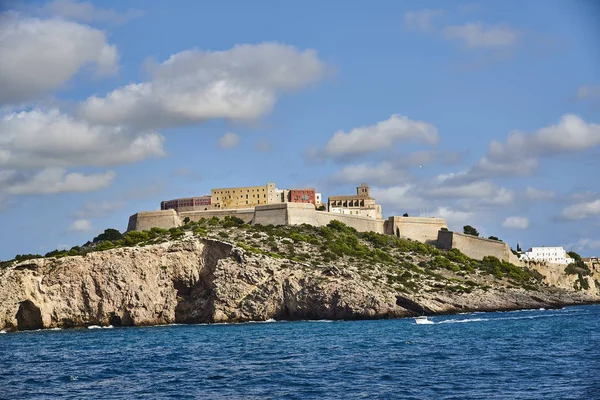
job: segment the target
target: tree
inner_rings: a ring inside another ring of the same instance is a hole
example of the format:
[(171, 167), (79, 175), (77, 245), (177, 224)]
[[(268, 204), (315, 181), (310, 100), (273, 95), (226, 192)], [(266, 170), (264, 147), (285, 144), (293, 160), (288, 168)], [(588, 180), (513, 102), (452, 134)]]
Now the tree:
[(100, 234), (92, 240), (95, 243), (103, 241), (113, 241), (121, 239), (123, 239), (123, 236), (118, 230), (110, 228), (104, 231), (104, 233)]
[(581, 260), (581, 256), (577, 253), (573, 251), (569, 251), (567, 254), (576, 261), (580, 261)]
[(184, 224), (188, 224), (190, 222), (190, 218), (189, 217), (185, 217), (183, 221)]
[(404, 217), (409, 217), (409, 214), (408, 213), (404, 213), (403, 216)]
[(463, 227), (463, 233), (469, 235), (475, 236), (477, 237), (479, 236), (479, 232), (473, 227), (469, 225), (467, 225)]
[(500, 240), (498, 237), (494, 236), (489, 236), (488, 239), (497, 241), (501, 241)]
[(321, 206), (317, 207), (317, 210), (320, 211), (326, 211), (326, 206), (324, 205), (319, 205)]
[(522, 250), (519, 243), (517, 243), (517, 246), (516, 251), (520, 253), (521, 251), (522, 253)]

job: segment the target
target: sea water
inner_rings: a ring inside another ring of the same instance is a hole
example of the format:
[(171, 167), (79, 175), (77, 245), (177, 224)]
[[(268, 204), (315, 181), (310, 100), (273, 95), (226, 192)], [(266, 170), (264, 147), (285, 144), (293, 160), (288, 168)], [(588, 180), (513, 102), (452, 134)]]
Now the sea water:
[(600, 399), (600, 306), (590, 305), (553, 310), (483, 313), (433, 317), (433, 325), (416, 325), (413, 319), (358, 321), (313, 321), (144, 327), (24, 332), (0, 335), (0, 398), (13, 399), (93, 398), (134, 399), (192, 398), (213, 399), (355, 399)]

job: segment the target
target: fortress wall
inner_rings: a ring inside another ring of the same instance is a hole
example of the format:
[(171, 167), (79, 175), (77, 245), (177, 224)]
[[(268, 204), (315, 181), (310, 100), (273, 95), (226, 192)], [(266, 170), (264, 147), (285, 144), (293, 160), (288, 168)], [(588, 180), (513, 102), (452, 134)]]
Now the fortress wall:
[(203, 218), (209, 219), (213, 217), (217, 217), (222, 220), (226, 216), (233, 216), (237, 217), (241, 219), (246, 223), (250, 223), (254, 217), (254, 208), (245, 208), (241, 209), (210, 210), (210, 209), (206, 211), (202, 210), (180, 212), (179, 214), (182, 221), (187, 217), (189, 217), (191, 221), (195, 221), (196, 222)]
[(289, 203), (281, 203), (279, 204), (263, 205), (255, 207), (254, 215), (253, 224), (268, 225), (288, 225), (288, 207)]
[(163, 210), (140, 212), (130, 216), (127, 231), (138, 230), (148, 230), (153, 227), (159, 227), (165, 229), (181, 226), (182, 224), (181, 220), (175, 210), (169, 209), (171, 210)]
[(321, 211), (315, 211), (316, 216), (317, 226), (324, 226), (334, 220), (340, 221), (349, 226), (354, 228), (360, 232), (368, 232), (370, 231), (383, 234), (384, 232), (384, 219), (376, 219), (360, 216), (325, 212)]
[(287, 203), (292, 206), (288, 208), (287, 212), (288, 214), (288, 224), (293, 225), (309, 224), (315, 226), (320, 226), (317, 220), (317, 213), (315, 208), (313, 204), (299, 203)]
[[(512, 254), (507, 243), (477, 237), (450, 231), (440, 231), (438, 233), (438, 247), (449, 250), (449, 249), (456, 248), (469, 257), (474, 259), (481, 260), (486, 256), (494, 256), (501, 260), (512, 262), (509, 254)], [(521, 264), (517, 260), (517, 265)]]
[(436, 243), (438, 239), (438, 231), (442, 228), (447, 228), (447, 223), (443, 218), (415, 217), (407, 217), (391, 216), (385, 223), (385, 234), (393, 235), (425, 243)]

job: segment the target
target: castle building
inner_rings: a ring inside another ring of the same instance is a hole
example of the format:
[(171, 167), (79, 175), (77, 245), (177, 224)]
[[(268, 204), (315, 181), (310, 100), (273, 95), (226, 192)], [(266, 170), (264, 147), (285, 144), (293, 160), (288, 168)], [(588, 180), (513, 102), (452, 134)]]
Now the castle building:
[(532, 247), (522, 254), (521, 259), (531, 261), (538, 261), (559, 264), (569, 264), (574, 260), (568, 255), (563, 247)]
[(237, 208), (251, 208), (260, 205), (282, 203), (281, 198), (278, 194), (274, 183), (268, 183), (262, 186), (239, 187), (211, 189), (211, 204), (212, 208), (222, 209)]
[(370, 196), (370, 188), (366, 183), (362, 183), (361, 186), (357, 187), (357, 195), (341, 196), (332, 196), (328, 198), (328, 212), (335, 213), (365, 216), (371, 218), (378, 219), (382, 219), (382, 206), (375, 203), (375, 199)]
[(161, 202), (160, 209), (165, 210), (172, 209), (178, 212), (185, 211), (208, 210), (211, 205), (211, 196), (206, 195), (204, 196), (184, 198), (180, 198)]

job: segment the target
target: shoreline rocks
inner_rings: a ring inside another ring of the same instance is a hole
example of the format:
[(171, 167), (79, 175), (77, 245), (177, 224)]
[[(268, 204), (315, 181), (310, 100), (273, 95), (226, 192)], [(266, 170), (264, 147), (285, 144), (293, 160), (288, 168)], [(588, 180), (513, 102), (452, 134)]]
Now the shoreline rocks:
[(528, 308), (558, 308), (562, 306), (600, 302), (600, 295), (586, 291), (576, 291), (549, 285), (540, 285), (535, 291), (517, 287), (501, 287), (477, 288), (467, 293), (455, 293), (447, 291), (420, 291), (413, 293), (401, 293), (379, 281), (367, 279), (356, 272), (337, 265), (313, 267), (308, 265), (247, 252), (229, 243), (208, 239), (188, 238), (182, 241), (137, 247), (115, 249), (78, 256), (28, 260), (0, 270), (0, 331), (7, 331), (96, 326), (128, 326), (161, 325), (176, 323), (210, 323), (279, 320), (336, 319), (352, 320), (409, 317), (422, 314), (431, 315), (478, 311), (504, 311)]

